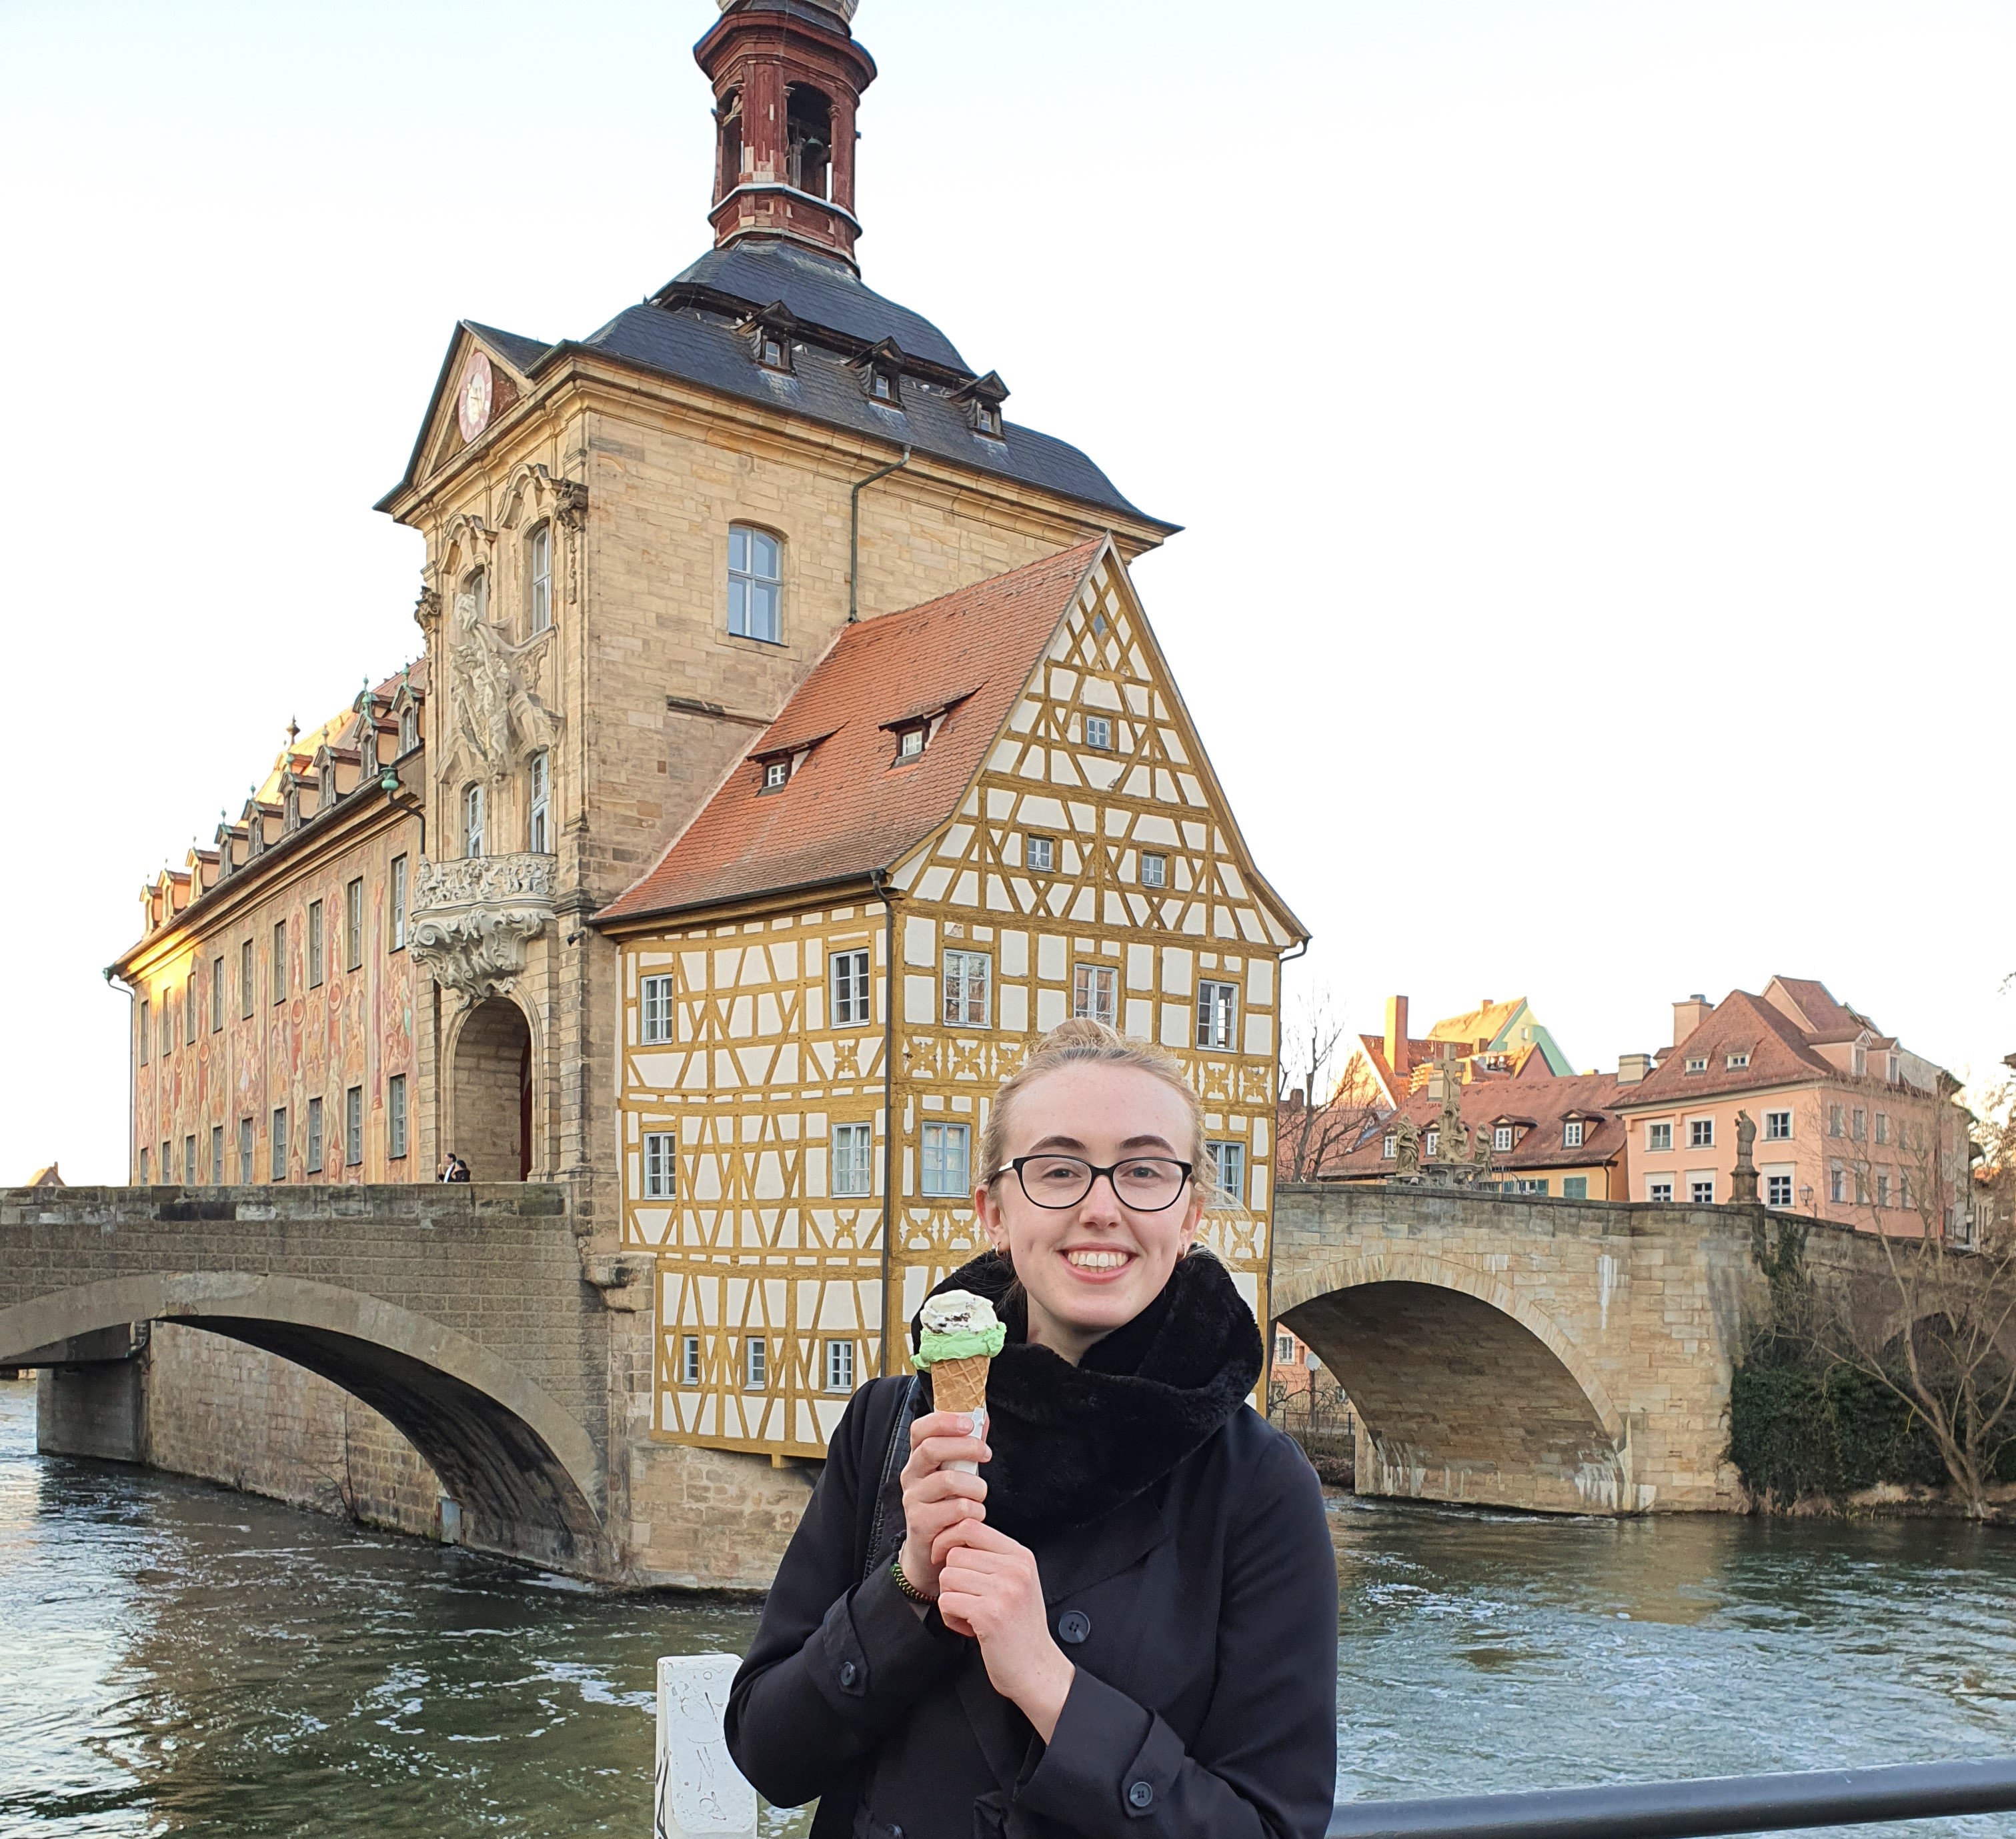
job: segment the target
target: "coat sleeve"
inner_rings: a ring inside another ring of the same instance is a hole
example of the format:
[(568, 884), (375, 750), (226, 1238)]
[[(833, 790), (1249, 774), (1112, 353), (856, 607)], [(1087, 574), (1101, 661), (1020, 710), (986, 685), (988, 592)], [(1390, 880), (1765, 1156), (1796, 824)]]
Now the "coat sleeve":
[(755, 1639), (736, 1676), (724, 1724), (729, 1749), (743, 1775), (772, 1804), (797, 1806), (829, 1791), (868, 1758), (923, 1693), (956, 1661), (966, 1643), (946, 1629), (934, 1608), (921, 1619), (882, 1564), (864, 1582), (856, 1575), (855, 1532), (860, 1488), (878, 1485), (884, 1452), (862, 1449), (869, 1387), (856, 1392), (833, 1438), (827, 1462), (769, 1591)]
[(1188, 1749), (1161, 1716), (1079, 1668), (1045, 1754), (1019, 1792), (1017, 1804), (1089, 1839), (1322, 1839), (1332, 1814), (1335, 1790), (1337, 1591), (1334, 1555), (1318, 1481), (1304, 1456), (1284, 1438), (1273, 1436), (1254, 1476), (1250, 1502), (1228, 1539), (1219, 1621), (1215, 1691), (1193, 1744)]

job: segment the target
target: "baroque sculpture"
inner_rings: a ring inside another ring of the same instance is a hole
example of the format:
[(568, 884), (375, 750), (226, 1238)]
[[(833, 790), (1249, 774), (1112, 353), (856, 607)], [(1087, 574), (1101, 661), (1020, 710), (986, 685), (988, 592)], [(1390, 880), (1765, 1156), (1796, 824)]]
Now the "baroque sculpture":
[(467, 1008), (507, 989), (526, 968), (526, 945), (553, 917), (556, 862), (550, 855), (516, 855), (437, 862), (421, 858), (411, 896), (411, 947), (417, 960), (443, 985), (456, 991)]

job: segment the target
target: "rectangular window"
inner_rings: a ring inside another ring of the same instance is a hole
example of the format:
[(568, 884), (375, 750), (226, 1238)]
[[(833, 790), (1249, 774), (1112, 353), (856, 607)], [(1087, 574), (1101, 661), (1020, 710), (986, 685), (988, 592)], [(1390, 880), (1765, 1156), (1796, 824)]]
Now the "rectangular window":
[(866, 1025), (872, 1021), (869, 951), (865, 949), (833, 952), (830, 960), (830, 1005), (833, 1027)]
[(1672, 1146), (1672, 1124), (1669, 1121), (1649, 1122), (1647, 1126), (1647, 1148), (1648, 1152), (1669, 1151)]
[(172, 1181), (171, 1150), (170, 1143), (164, 1139), (160, 1146), (160, 1158), (158, 1166), (159, 1179), (162, 1184), (166, 1185)]
[(552, 624), (551, 531), (549, 524), (541, 524), (532, 534), (530, 545), (531, 632), (535, 634), (548, 630)]
[(1237, 988), (1233, 983), (1204, 981), (1199, 983), (1197, 1004), (1196, 1046), (1208, 1049), (1229, 1049), (1235, 1045)]
[(212, 1184), (222, 1185), (228, 1180), (225, 1164), (224, 1128), (221, 1124), (212, 1126), (210, 1134), (210, 1146), (208, 1179)]
[(394, 858), (391, 865), (390, 883), (390, 928), (391, 948), (394, 951), (404, 950), (406, 942), (406, 924), (408, 858), (403, 855)]
[(272, 933), (272, 952), (271, 966), (272, 1002), (275, 1006), (284, 1004), (287, 999), (289, 983), (287, 959), (287, 925), (283, 919), (274, 924)]
[(197, 1184), (197, 1137), (192, 1132), (184, 1138), (182, 1179), (185, 1185), (192, 1186)]
[(465, 789), (463, 802), (463, 837), (465, 858), (480, 859), (485, 853), (486, 803), (484, 789), (481, 785), (470, 785)]
[(1867, 1133), (1867, 1114), (1865, 1110), (1859, 1107), (1853, 1110), (1852, 1117), (1852, 1136), (1853, 1140), (1861, 1141), (1865, 1139)]
[(275, 1107), (272, 1114), (269, 1145), (270, 1156), (270, 1179), (275, 1182), (283, 1182), (287, 1176), (289, 1144), (286, 1109)]
[(307, 1173), (317, 1174), (323, 1172), (325, 1146), (324, 1132), (324, 1101), (319, 1096), (309, 1098), (307, 1110), (305, 1169)]
[(533, 756), (527, 768), (528, 830), (527, 848), (530, 853), (542, 855), (552, 852), (549, 820), (550, 775), (549, 754), (543, 750)]
[(1834, 1163), (1830, 1167), (1830, 1200), (1835, 1204), (1844, 1204), (1846, 1198), (1846, 1184), (1845, 1171), (1841, 1164)]
[(145, 1067), (149, 1061), (152, 1020), (152, 1010), (149, 1001), (143, 997), (138, 1004), (137, 1016), (138, 1060), (140, 1065)]
[(873, 1193), (873, 1125), (868, 1122), (836, 1125), (833, 1128), (831, 1143), (831, 1193), (836, 1197), (865, 1197)]
[(1828, 1133), (1831, 1137), (1839, 1138), (1845, 1134), (1843, 1107), (1837, 1103), (1829, 1107), (1829, 1123)]
[(1495, 1152), (1508, 1152), (1514, 1147), (1514, 1131), (1513, 1126), (1508, 1124), (1495, 1125), (1492, 1132), (1492, 1148)]
[(364, 947), (364, 881), (361, 876), (347, 882), (345, 892), (345, 968), (351, 973), (362, 969)]
[(1900, 1172), (1899, 1176), (1898, 1205), (1902, 1208), (1910, 1208), (1913, 1205), (1909, 1172)]
[(647, 1132), (643, 1136), (643, 1198), (658, 1200), (673, 1199), (676, 1194), (677, 1138), (675, 1132)]
[(1090, 1018), (1111, 1027), (1114, 1023), (1118, 972), (1112, 967), (1081, 963), (1074, 967), (1074, 1017)]
[(1747, 1070), (1750, 1062), (1750, 1056), (1748, 1051), (1736, 1051), (1726, 1055), (1726, 1070)]
[(240, 945), (240, 981), (241, 1019), (250, 1019), (254, 1012), (254, 947), (252, 940), (247, 939)]
[(1789, 1109), (1766, 1111), (1764, 1122), (1764, 1135), (1768, 1141), (1790, 1141), (1792, 1135), (1792, 1113)]
[(854, 1387), (855, 1346), (851, 1341), (835, 1339), (826, 1342), (826, 1369), (825, 1387), (829, 1392), (851, 1393)]
[(1766, 1182), (1766, 1200), (1768, 1206), (1775, 1209), (1790, 1209), (1794, 1204), (1794, 1178), (1791, 1174), (1777, 1173), (1768, 1175)]
[(766, 1389), (768, 1380), (766, 1339), (761, 1337), (750, 1337), (744, 1342), (744, 1388), (752, 1391)]
[(680, 1377), (682, 1384), (695, 1387), (700, 1384), (701, 1374), (700, 1338), (698, 1335), (688, 1334), (681, 1337)]
[(359, 1166), (362, 1161), (363, 1124), (362, 1089), (359, 1086), (353, 1086), (347, 1089), (345, 1095), (345, 1163), (347, 1167)]
[(1141, 878), (1143, 887), (1161, 888), (1167, 885), (1167, 857), (1159, 853), (1144, 852), (1141, 859)]
[(1705, 1056), (1688, 1057), (1685, 1062), (1684, 1074), (1693, 1074), (1705, 1073), (1707, 1067), (1707, 1060)]
[(1545, 1179), (1518, 1179), (1510, 1184), (1512, 1189), (1516, 1193), (1546, 1197), (1549, 1193), (1549, 1181)]
[(668, 974), (647, 976), (640, 980), (640, 1009), (641, 1040), (646, 1044), (668, 1043), (672, 1040), (673, 995), (674, 977)]
[(164, 1059), (171, 1053), (174, 1043), (173, 991), (164, 988), (161, 993), (159, 1021), (159, 1052)]
[(1292, 1363), (1294, 1358), (1294, 1342), (1292, 1336), (1286, 1333), (1279, 1333), (1276, 1337), (1274, 1359), (1276, 1364), (1283, 1365)]
[(1084, 722), (1085, 744), (1089, 747), (1104, 750), (1112, 747), (1112, 725), (1108, 717), (1087, 715)]
[(238, 1163), (238, 1179), (239, 1185), (250, 1185), (254, 1179), (254, 1120), (248, 1116), (240, 1119), (239, 1128)]
[(970, 1127), (965, 1124), (927, 1123), (922, 1129), (921, 1191), (925, 1196), (970, 1198), (973, 1186), (970, 1179)]
[(1697, 1176), (1690, 1177), (1690, 1193), (1691, 1204), (1697, 1205), (1710, 1205), (1714, 1204), (1714, 1181), (1712, 1176)]
[(1876, 1176), (1876, 1204), (1880, 1208), (1888, 1208), (1891, 1204), (1891, 1178), (1888, 1171), (1878, 1171)]
[(138, 1184), (143, 1186), (150, 1186), (149, 1152), (146, 1147), (139, 1149), (138, 1157)]
[(1382, 1160), (1395, 1160), (1397, 1156), (1397, 1133), (1388, 1132), (1384, 1135), (1382, 1148)]
[(1697, 1118), (1689, 1121), (1689, 1144), (1690, 1148), (1712, 1147), (1714, 1144), (1714, 1121), (1712, 1118)]
[(1235, 1207), (1243, 1207), (1246, 1203), (1245, 1164), (1246, 1145), (1236, 1142), (1212, 1142), (1207, 1146), (1221, 1203)]
[(389, 1076), (387, 1086), (387, 1160), (402, 1160), (408, 1153), (407, 1078), (404, 1074)]
[(1562, 1198), (1571, 1200), (1586, 1200), (1588, 1197), (1588, 1178), (1585, 1176), (1564, 1177), (1562, 1188)]
[(947, 949), (943, 958), (943, 1020), (949, 1026), (984, 1027), (988, 1026), (991, 959), (986, 953)]
[(774, 643), (780, 642), (781, 546), (775, 537), (748, 527), (732, 524), (729, 532), (728, 582), (728, 620), (729, 633)]
[(199, 1006), (197, 981), (195, 971), (192, 970), (186, 983), (184, 993), (183, 1009), (185, 1045), (194, 1045), (197, 1038)]
[(1053, 872), (1055, 866), (1055, 840), (1048, 837), (1030, 836), (1025, 841), (1025, 866), (1031, 871), (1043, 873)]
[(1888, 1114), (1879, 1111), (1875, 1114), (1875, 1142), (1880, 1145), (1887, 1144), (1890, 1139)]
[(1564, 1146), (1568, 1148), (1579, 1148), (1583, 1146), (1585, 1124), (1583, 1120), (1568, 1120), (1564, 1127)]
[(1673, 1199), (1673, 1182), (1669, 1175), (1648, 1179), (1647, 1188), (1647, 1198), (1649, 1202), (1658, 1204), (1670, 1204)]
[(211, 1029), (213, 1033), (221, 1031), (224, 1025), (225, 1013), (225, 959), (220, 955), (213, 960), (211, 968)]
[(320, 988), (325, 981), (325, 947), (323, 903), (318, 900), (310, 904), (308, 911), (308, 980), (310, 988)]

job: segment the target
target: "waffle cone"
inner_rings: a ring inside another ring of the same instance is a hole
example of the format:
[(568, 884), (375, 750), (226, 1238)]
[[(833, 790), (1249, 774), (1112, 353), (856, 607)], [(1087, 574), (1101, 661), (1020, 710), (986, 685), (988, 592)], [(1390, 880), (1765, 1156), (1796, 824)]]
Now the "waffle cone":
[(985, 1409), (990, 1358), (981, 1355), (934, 1362), (929, 1369), (932, 1384), (934, 1409), (969, 1413)]

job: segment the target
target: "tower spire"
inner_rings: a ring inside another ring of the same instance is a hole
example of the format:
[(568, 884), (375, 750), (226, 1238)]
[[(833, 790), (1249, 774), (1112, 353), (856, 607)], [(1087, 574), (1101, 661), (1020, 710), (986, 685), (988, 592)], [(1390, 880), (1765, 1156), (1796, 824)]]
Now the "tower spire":
[(859, 0), (720, 0), (722, 16), (695, 49), (696, 59), (714, 86), (718, 131), (716, 170), (710, 217), (721, 249), (750, 237), (789, 240), (855, 265), (854, 250), (861, 228), (855, 213), (855, 120), (861, 95), (877, 74), (873, 61), (851, 36), (851, 23)]

